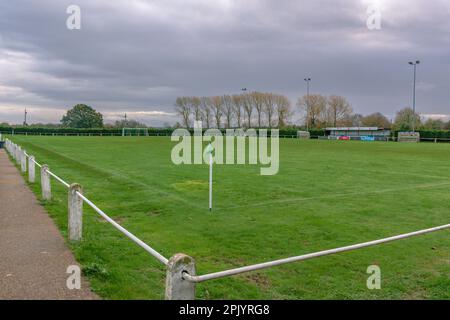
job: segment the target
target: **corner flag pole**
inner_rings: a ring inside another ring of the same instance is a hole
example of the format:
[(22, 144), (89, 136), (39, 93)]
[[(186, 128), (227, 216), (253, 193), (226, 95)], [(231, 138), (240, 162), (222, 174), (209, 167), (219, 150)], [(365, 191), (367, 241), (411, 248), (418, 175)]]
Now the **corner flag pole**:
[(210, 151), (209, 158), (210, 165), (209, 172), (209, 209), (211, 212), (212, 208), (212, 183), (213, 165), (213, 159), (212, 154)]
[(213, 165), (213, 158), (212, 154), (213, 148), (211, 144), (209, 144), (206, 148), (204, 152), (205, 155), (209, 155), (209, 209), (211, 212), (212, 208), (212, 183)]

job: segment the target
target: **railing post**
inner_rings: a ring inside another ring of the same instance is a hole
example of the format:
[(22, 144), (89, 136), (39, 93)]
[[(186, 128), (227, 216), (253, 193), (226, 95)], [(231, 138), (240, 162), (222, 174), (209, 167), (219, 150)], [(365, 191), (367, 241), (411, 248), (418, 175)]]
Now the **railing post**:
[(71, 184), (68, 193), (68, 236), (70, 241), (80, 241), (82, 238), (82, 225), (83, 205), (83, 201), (77, 194), (77, 192), (82, 193), (82, 186), (78, 184), (74, 183), (75, 184)]
[(167, 300), (195, 300), (195, 288), (196, 284), (183, 279), (183, 272), (187, 272), (191, 275), (195, 275), (195, 260), (191, 257), (181, 253), (172, 256), (167, 265), (166, 281), (165, 298)]
[(49, 170), (49, 169), (48, 165), (43, 164), (41, 168), (41, 182), (42, 196), (44, 200), (51, 200), (51, 191), (50, 176), (47, 171)]
[(30, 155), (28, 159), (28, 180), (30, 183), (34, 183), (35, 181), (35, 167), (34, 156)]
[(25, 150), (21, 150), (20, 159), (21, 166), (21, 170), (24, 174), (27, 170), (27, 165), (26, 161), (27, 157), (26, 156), (26, 152)]

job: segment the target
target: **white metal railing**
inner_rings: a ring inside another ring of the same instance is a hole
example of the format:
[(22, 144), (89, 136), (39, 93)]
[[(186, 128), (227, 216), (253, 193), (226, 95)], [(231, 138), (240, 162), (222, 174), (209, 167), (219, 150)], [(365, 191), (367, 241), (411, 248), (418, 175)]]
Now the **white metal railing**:
[[(36, 164), (34, 165), (36, 165), (40, 168), (43, 166), (34, 159), (31, 160)], [(24, 152), (25, 156), (28, 158), (30, 158), (30, 154), (29, 156), (28, 154), (25, 150)]]
[[(76, 191), (77, 195), (87, 204), (99, 214), (112, 225), (126, 236), (153, 256), (159, 261), (165, 265), (168, 263), (168, 259), (163, 256), (158, 252), (154, 249), (145, 243), (133, 234), (121, 226), (115, 221), (100, 209), (91, 201), (81, 193), (78, 191)], [(16, 161), (20, 156), (20, 155), (29, 159), (35, 164), (39, 167), (42, 168), (44, 165), (39, 164), (35, 159), (30, 157), (26, 151), (21, 149), (19, 146), (6, 139), (6, 148), (10, 154), (13, 154)], [(67, 188), (70, 188), (71, 185), (55, 174), (49, 170), (45, 169), (46, 172)]]
[(385, 243), (407, 238), (437, 231), (450, 228), (450, 224), (440, 226), (390, 237), (372, 241), (337, 248), (293, 257), (247, 266), (199, 276), (194, 276), (184, 272), (183, 278), (189, 281), (198, 283), (199, 282), (226, 277), (243, 273), (267, 268), (285, 264), (300, 261), (306, 260), (323, 256), (330, 255), (342, 252), (350, 251)]
[(93, 203), (81, 193), (77, 191), (77, 195), (86, 203), (106, 220), (125, 235), (145, 250), (153, 256), (158, 260), (166, 266), (169, 260), (163, 256), (154, 249), (149, 246), (130, 232), (121, 226), (115, 221), (107, 215)]
[[(127, 230), (121, 226), (107, 215), (79, 191), (75, 191), (76, 195), (81, 199), (112, 225), (121, 232), (167, 267), (166, 286), (166, 299), (195, 299), (195, 284), (202, 282), (268, 268), (286, 264), (354, 250), (417, 236), (450, 228), (450, 224), (443, 225), (435, 227), (375, 240), (342, 247), (286, 258), (217, 272), (201, 275), (195, 275), (195, 261), (189, 256), (182, 254), (177, 254), (173, 256), (169, 260)], [(40, 165), (36, 161), (17, 145), (6, 139), (6, 149), (16, 160), (21, 161), (21, 156), (27, 157), (40, 167), (45, 169), (46, 165)], [(73, 187), (50, 171), (46, 168), (46, 172), (68, 188)]]
[(69, 184), (59, 177), (50, 171), (48, 170), (46, 170), (48, 174), (52, 176), (58, 181), (65, 186), (65, 187), (70, 188), (70, 184)]

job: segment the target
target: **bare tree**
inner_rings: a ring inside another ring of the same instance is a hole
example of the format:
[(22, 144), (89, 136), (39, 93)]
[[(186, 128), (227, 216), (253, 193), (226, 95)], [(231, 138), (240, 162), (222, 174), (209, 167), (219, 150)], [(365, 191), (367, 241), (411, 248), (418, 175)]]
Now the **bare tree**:
[(201, 100), (199, 97), (190, 97), (189, 100), (190, 107), (194, 116), (194, 120), (197, 121), (201, 121), (202, 119)]
[(305, 120), (310, 128), (316, 127), (322, 123), (326, 121), (326, 112), (325, 114), (327, 103), (327, 98), (319, 94), (310, 94), (310, 95), (299, 98), (297, 102), (297, 106), (306, 113)]
[(211, 97), (211, 103), (212, 111), (214, 116), (216, 127), (219, 128), (221, 127), (221, 121), (223, 114), (223, 104), (222, 97), (220, 96), (213, 96), (215, 97)]
[(232, 124), (233, 117), (234, 113), (234, 107), (232, 97), (229, 95), (224, 95), (222, 98), (223, 112), (225, 116), (225, 127), (227, 128), (231, 128)]
[(340, 120), (339, 125), (346, 127), (354, 127), (361, 126), (361, 122), (363, 118), (363, 116), (359, 114), (349, 114), (342, 119)]
[(267, 117), (268, 123), (268, 127), (271, 128), (274, 126), (274, 117), (276, 113), (275, 95), (271, 93), (265, 93), (263, 97), (264, 111)]
[(253, 105), (251, 102), (251, 100), (249, 94), (244, 94), (242, 95), (243, 99), (243, 106), (247, 122), (247, 127), (250, 128), (251, 126), (251, 121), (253, 109)]
[(291, 104), (289, 100), (286, 96), (282, 95), (274, 95), (274, 100), (276, 111), (278, 118), (278, 128), (282, 128), (286, 126), (293, 114), (292, 110), (291, 109)]
[(353, 110), (352, 108), (345, 98), (341, 96), (333, 95), (328, 98), (327, 109), (328, 122), (335, 127), (338, 125), (338, 121), (345, 119), (348, 115), (352, 114)]
[(236, 119), (238, 128), (241, 128), (242, 116), (243, 112), (242, 107), (243, 109), (243, 96), (241, 95), (233, 95), (232, 98), (233, 109), (234, 115)]
[(261, 128), (262, 126), (262, 118), (264, 106), (264, 94), (260, 92), (253, 92), (251, 93), (250, 94), (250, 100), (254, 108), (256, 109), (258, 121), (258, 127)]
[(202, 118), (202, 122), (205, 124), (207, 129), (209, 129), (211, 125), (212, 114), (211, 105), (211, 99), (208, 97), (203, 97), (200, 99), (201, 103), (200, 106)]
[(378, 112), (371, 114), (363, 117), (361, 122), (363, 126), (375, 127), (386, 128), (390, 128), (391, 124), (390, 120), (385, 116), (382, 114)]
[(443, 120), (439, 119), (434, 119), (430, 118), (426, 121), (425, 121), (424, 125), (423, 125), (426, 130), (444, 130), (446, 126), (446, 124)]
[(178, 97), (176, 100), (175, 105), (175, 109), (177, 113), (181, 116), (182, 120), (182, 124), (185, 128), (189, 128), (190, 124), (190, 116), (191, 112), (189, 100), (189, 97)]

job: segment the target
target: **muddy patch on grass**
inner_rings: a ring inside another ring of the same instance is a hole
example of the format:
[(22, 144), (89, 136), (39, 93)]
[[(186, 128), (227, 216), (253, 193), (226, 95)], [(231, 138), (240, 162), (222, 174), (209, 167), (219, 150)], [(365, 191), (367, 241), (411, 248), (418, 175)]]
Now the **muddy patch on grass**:
[[(114, 221), (120, 224), (128, 220), (127, 219), (126, 217), (115, 216), (117, 217), (111, 217)], [(110, 223), (102, 217), (97, 217), (96, 219), (98, 222), (105, 223)]]
[(271, 287), (271, 283), (270, 278), (265, 275), (262, 273), (258, 272), (256, 273), (250, 273), (242, 275), (241, 276), (241, 277), (250, 282), (255, 284), (259, 287), (265, 290), (270, 289)]
[(149, 211), (145, 214), (151, 217), (155, 217), (161, 215), (162, 211), (158, 210), (151, 210)]

